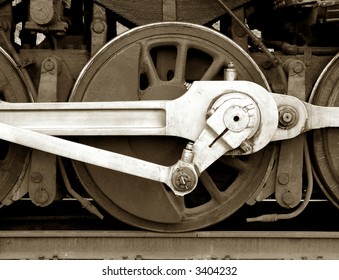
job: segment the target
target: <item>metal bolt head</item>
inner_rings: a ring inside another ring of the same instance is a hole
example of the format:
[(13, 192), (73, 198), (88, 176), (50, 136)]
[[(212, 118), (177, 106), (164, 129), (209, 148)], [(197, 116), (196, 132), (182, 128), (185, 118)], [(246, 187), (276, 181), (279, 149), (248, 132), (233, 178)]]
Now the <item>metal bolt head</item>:
[(195, 187), (195, 177), (193, 173), (189, 168), (183, 167), (182, 168), (178, 168), (174, 173), (172, 177), (172, 183), (174, 187), (177, 191), (183, 191), (185, 192), (190, 190)]
[(100, 20), (95, 20), (92, 25), (92, 30), (96, 33), (100, 34), (104, 32), (106, 28), (105, 24)]
[(48, 201), (49, 197), (49, 196), (45, 189), (44, 188), (40, 188), (35, 194), (34, 196), (35, 202), (39, 205), (43, 205)]
[(52, 71), (54, 68), (54, 63), (51, 59), (47, 59), (44, 63), (43, 66), (46, 71)]
[(289, 178), (288, 174), (284, 173), (280, 174), (278, 177), (278, 181), (281, 185), (285, 185), (289, 182)]
[(283, 192), (282, 198), (283, 202), (287, 205), (291, 205), (295, 202), (295, 198), (292, 192), (288, 191), (287, 190), (284, 194)]
[(290, 106), (283, 106), (279, 108), (279, 127), (282, 128), (290, 128), (296, 125), (298, 121), (298, 114), (295, 108), (294, 108)]
[(304, 68), (301, 62), (297, 62), (293, 67), (293, 71), (297, 74), (301, 73), (304, 69)]
[(293, 119), (293, 115), (289, 112), (285, 112), (282, 116), (283, 121), (287, 123), (290, 123)]
[(40, 172), (32, 172), (30, 176), (31, 181), (35, 183), (38, 183), (42, 181), (42, 176)]

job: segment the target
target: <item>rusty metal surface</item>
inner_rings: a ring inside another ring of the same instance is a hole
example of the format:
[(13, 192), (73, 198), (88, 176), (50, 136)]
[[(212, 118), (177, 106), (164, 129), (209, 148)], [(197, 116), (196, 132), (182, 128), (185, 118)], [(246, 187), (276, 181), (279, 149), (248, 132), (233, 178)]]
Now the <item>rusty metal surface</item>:
[(164, 234), (140, 231), (16, 231), (0, 231), (0, 259), (339, 259), (339, 232), (265, 232), (261, 231), (249, 232), (240, 231), (222, 232), (196, 232), (177, 234)]

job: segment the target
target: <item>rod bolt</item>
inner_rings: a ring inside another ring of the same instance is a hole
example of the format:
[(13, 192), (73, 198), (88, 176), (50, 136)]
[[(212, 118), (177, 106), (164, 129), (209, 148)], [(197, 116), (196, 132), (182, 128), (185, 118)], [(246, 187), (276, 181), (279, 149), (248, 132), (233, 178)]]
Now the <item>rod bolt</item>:
[(182, 168), (178, 168), (174, 173), (172, 177), (172, 183), (174, 187), (177, 191), (184, 192), (188, 191), (195, 187), (195, 177), (193, 173), (189, 168), (183, 167)]
[(294, 108), (290, 106), (283, 106), (279, 108), (279, 127), (282, 128), (290, 128), (296, 125), (296, 124), (298, 120), (298, 114), (295, 108)]

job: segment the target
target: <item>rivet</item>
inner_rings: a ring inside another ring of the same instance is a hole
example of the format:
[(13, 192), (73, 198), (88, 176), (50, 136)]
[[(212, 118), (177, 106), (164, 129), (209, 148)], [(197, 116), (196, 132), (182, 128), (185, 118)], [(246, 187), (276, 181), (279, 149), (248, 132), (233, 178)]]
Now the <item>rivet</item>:
[(289, 178), (288, 174), (283, 173), (281, 174), (280, 174), (278, 178), (278, 182), (283, 185), (285, 185), (289, 182)]

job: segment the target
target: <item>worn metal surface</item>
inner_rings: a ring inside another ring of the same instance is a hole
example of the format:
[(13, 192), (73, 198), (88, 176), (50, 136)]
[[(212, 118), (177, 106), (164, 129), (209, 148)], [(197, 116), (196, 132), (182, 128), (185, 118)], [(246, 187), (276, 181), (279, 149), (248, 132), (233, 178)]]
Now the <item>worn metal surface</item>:
[[(136, 25), (140, 25), (167, 20), (173, 20), (175, 17), (177, 21), (189, 22), (201, 24), (205, 24), (223, 15), (223, 11), (215, 1), (210, 1), (200, 0), (192, 2), (191, 0), (162, 1), (152, 0), (143, 1), (131, 0), (126, 1), (112, 0), (109, 1), (105, 0), (95, 0), (95, 2), (111, 10), (128, 21)], [(226, 3), (232, 9), (240, 6), (250, 1), (248, 0), (227, 0)]]
[[(299, 135), (297, 137), (283, 141), (280, 145), (276, 179), (275, 196), (279, 205), (287, 208), (291, 208), (295, 207), (299, 204), (302, 197), (303, 177), (303, 162), (304, 154), (303, 150), (305, 139), (305, 135)], [(298, 98), (304, 102), (306, 98), (305, 93), (305, 65), (299, 60), (289, 60), (285, 62), (288, 79), (288, 89), (287, 94)], [(298, 114), (294, 108), (283, 106), (279, 108), (280, 121), (280, 125), (287, 129), (293, 126), (297, 121)]]
[[(46, 134), (55, 135), (158, 135), (176, 136), (192, 140), (196, 140), (205, 126), (207, 110), (214, 98), (221, 96), (226, 93), (244, 92), (257, 102), (262, 115), (266, 116), (261, 119), (263, 129), (268, 135), (257, 135), (262, 141), (268, 143), (270, 138), (274, 134), (274, 130), (277, 125), (277, 112), (274, 101), (265, 89), (253, 83), (241, 81), (225, 82), (220, 81), (210, 82), (200, 82), (194, 84), (186, 94), (181, 97), (171, 101), (114, 102), (60, 103), (4, 103), (0, 103), (0, 122), (5, 124)], [(266, 146), (262, 143), (254, 143), (254, 152)], [(225, 102), (224, 110), (228, 109)]]
[(0, 259), (339, 259), (339, 232), (333, 232), (238, 232), (195, 232), (179, 234), (163, 234), (140, 231), (12, 231), (0, 231)]
[[(181, 135), (180, 132), (186, 131), (200, 134), (194, 145), (195, 156), (191, 163), (183, 163), (179, 160), (177, 164), (171, 166), (164, 166), (103, 150), (23, 129), (0, 122), (2, 131), (0, 138), (4, 140), (54, 154), (148, 179), (164, 183), (172, 189), (175, 194), (181, 196), (193, 190), (197, 184), (197, 174), (202, 172), (224, 154), (240, 146), (242, 142), (256, 134), (252, 140), (250, 150), (244, 150), (245, 153), (255, 152), (265, 147), (269, 142), (274, 133), (274, 129), (277, 125), (277, 111), (272, 97), (267, 93), (265, 89), (253, 83), (247, 82), (196, 82), (184, 96), (172, 101), (163, 102), (150, 101), (126, 103), (117, 103), (122, 110), (126, 106), (140, 110), (138, 104), (144, 109), (155, 107), (163, 107), (167, 109), (165, 133), (191, 139), (192, 136)], [(172, 178), (174, 173), (181, 168), (189, 168), (195, 179), (192, 187), (188, 190), (178, 191), (174, 186)], [(212, 100), (226, 92), (232, 91), (233, 87), (242, 92), (246, 92), (246, 94), (235, 93), (224, 96), (216, 101), (212, 107), (214, 112), (207, 120), (206, 128), (204, 123), (205, 115)], [(85, 110), (84, 122), (91, 119), (96, 120), (98, 113), (102, 111), (106, 104), (99, 103), (99, 110), (91, 117)], [(185, 111), (189, 106), (194, 114), (179, 113), (177, 108), (183, 108)], [(115, 121), (113, 116), (100, 119), (96, 126), (107, 128), (99, 122), (107, 118)], [(140, 130), (139, 126), (127, 118), (127, 124), (135, 125), (136, 131)], [(65, 103), (60, 106), (67, 108), (77, 105), (73, 103)], [(110, 129), (114, 131), (116, 126), (120, 129), (121, 123), (117, 122)], [(82, 124), (83, 128), (90, 132), (91, 128), (87, 124)], [(120, 121), (121, 110), (112, 110), (118, 113), (117, 117)], [(79, 119), (69, 118), (73, 124)], [(49, 122), (45, 120), (47, 128), (49, 132)], [(261, 132), (257, 133), (260, 122)], [(127, 109), (129, 116), (133, 111)], [(41, 110), (37, 116), (41, 119)], [(14, 115), (7, 112), (7, 117)], [(94, 130), (90, 135), (97, 135)], [(194, 123), (195, 130), (190, 129)], [(51, 112), (44, 107), (45, 112)], [(220, 136), (223, 140), (219, 144)], [(148, 132), (146, 126), (145, 136)], [(259, 113), (263, 116), (260, 120)], [(55, 103), (59, 107), (61, 103)], [(79, 103), (80, 111), (82, 103)], [(60, 121), (56, 116), (56, 120)]]

